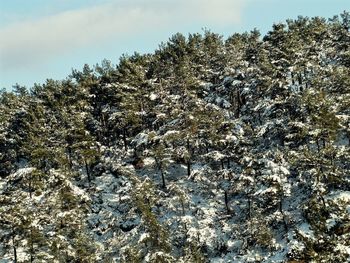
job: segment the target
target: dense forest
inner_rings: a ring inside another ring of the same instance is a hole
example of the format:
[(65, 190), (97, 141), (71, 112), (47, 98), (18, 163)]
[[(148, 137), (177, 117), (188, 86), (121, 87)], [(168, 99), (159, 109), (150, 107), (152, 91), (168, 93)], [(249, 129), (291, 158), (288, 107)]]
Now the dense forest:
[(92, 67), (85, 65), (82, 70), (75, 70), (64, 80), (49, 80), (29, 88), (15, 85), (12, 91), (2, 90), (0, 94), (0, 262), (170, 262), (328, 262), (350, 262), (350, 13), (344, 12), (330, 19), (301, 17), (274, 24), (264, 37), (256, 30), (244, 33), (236, 33), (227, 38), (208, 30), (186, 36), (178, 32), (151, 54), (122, 55), (117, 66), (106, 60)]

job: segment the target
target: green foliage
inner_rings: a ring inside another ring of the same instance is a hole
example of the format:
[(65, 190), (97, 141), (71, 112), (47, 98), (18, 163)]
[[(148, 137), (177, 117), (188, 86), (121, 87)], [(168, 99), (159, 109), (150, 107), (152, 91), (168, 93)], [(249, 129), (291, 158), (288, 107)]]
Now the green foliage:
[(187, 245), (184, 250), (185, 254), (183, 257), (183, 262), (196, 263), (202, 263), (207, 262), (204, 255), (203, 254), (199, 245), (194, 242), (192, 243), (187, 244)]
[(250, 233), (248, 241), (249, 246), (259, 246), (263, 248), (273, 249), (274, 245), (275, 242), (273, 233), (269, 227), (262, 220), (258, 218), (253, 218), (248, 224), (248, 228)]
[(152, 210), (152, 209), (157, 201), (154, 191), (153, 184), (149, 181), (144, 181), (140, 186), (136, 188), (135, 195), (135, 202), (138, 209), (140, 210), (142, 217), (146, 230), (149, 234), (147, 238), (143, 241), (146, 243), (150, 242), (150, 250), (155, 251), (160, 250), (168, 253), (170, 248), (168, 242), (168, 234), (166, 230), (158, 221), (156, 216)]
[[(349, 190), (350, 91), (349, 13), (345, 12), (332, 19), (300, 17), (275, 24), (264, 37), (257, 29), (241, 34), (237, 33), (227, 38), (205, 29), (202, 34), (175, 34), (152, 54), (122, 55), (117, 66), (107, 59), (93, 66), (84, 65), (81, 71), (74, 69), (67, 79), (59, 81), (50, 79), (29, 89), (16, 84), (11, 92), (1, 90), (0, 95), (0, 217), (1, 235), (0, 254), (3, 250), (14, 259), (17, 246), (31, 262), (97, 262), (106, 259), (128, 262), (207, 262), (209, 257), (223, 257), (248, 248), (268, 261), (276, 248), (275, 238), (285, 243), (298, 242), (299, 250), (289, 251), (291, 258), (312, 262), (345, 262), (349, 257), (342, 249), (349, 246), (349, 217), (347, 200), (332, 199), (332, 194)], [(228, 247), (228, 242), (218, 239), (222, 236), (245, 240), (241, 248)], [(202, 224), (209, 227), (216, 234), (206, 236), (206, 231), (200, 231), (195, 242), (191, 232), (194, 227), (202, 230)], [(306, 235), (299, 229), (302, 222), (310, 226), (312, 235)], [(133, 221), (127, 228), (120, 225), (123, 220)], [(132, 196), (128, 199), (123, 197), (129, 190)], [(209, 203), (199, 202), (204, 195)], [(107, 199), (118, 194), (120, 199)]]

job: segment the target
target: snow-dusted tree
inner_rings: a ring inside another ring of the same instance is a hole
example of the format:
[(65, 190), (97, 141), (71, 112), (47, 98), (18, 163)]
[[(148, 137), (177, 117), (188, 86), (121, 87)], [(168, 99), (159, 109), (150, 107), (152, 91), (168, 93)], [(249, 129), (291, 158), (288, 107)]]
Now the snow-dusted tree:
[(167, 173), (166, 169), (169, 164), (171, 160), (170, 158), (171, 156), (169, 151), (170, 150), (166, 148), (163, 143), (161, 143), (155, 147), (153, 151), (153, 157), (154, 157), (157, 168), (159, 171), (161, 176), (162, 186), (164, 188), (166, 188), (165, 175)]
[[(137, 208), (141, 214), (142, 224), (144, 231), (139, 238), (136, 244), (131, 244), (131, 246), (137, 246), (139, 249), (138, 253), (147, 262), (174, 262), (174, 258), (171, 254), (171, 247), (167, 230), (164, 227), (159, 221), (154, 211), (154, 207), (157, 201), (157, 197), (155, 191), (152, 181), (147, 179), (142, 182), (138, 182), (135, 186), (134, 193), (134, 201)], [(124, 255), (124, 259), (128, 261), (128, 255), (130, 258), (130, 249), (128, 246), (125, 251), (128, 252)], [(138, 257), (132, 252), (133, 258)]]
[(290, 174), (289, 169), (289, 165), (284, 158), (283, 154), (280, 150), (275, 150), (274, 156), (272, 160), (268, 158), (264, 158), (260, 160), (263, 164), (261, 175), (259, 179), (261, 185), (261, 189), (256, 192), (255, 195), (261, 204), (260, 204), (263, 209), (269, 211), (271, 208), (276, 207), (280, 214), (276, 219), (278, 221), (282, 221), (287, 231), (289, 227), (285, 218), (285, 213), (284, 209), (283, 204), (285, 198), (291, 196), (291, 184), (289, 181), (288, 177)]

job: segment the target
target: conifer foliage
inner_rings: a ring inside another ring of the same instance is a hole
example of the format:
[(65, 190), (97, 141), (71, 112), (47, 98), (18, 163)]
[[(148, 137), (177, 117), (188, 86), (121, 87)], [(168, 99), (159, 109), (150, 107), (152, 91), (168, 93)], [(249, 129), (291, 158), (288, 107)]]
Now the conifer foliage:
[(263, 37), (257, 30), (224, 38), (207, 30), (202, 34), (191, 34), (187, 37), (178, 32), (152, 54), (123, 55), (117, 66), (106, 60), (92, 67), (85, 65), (82, 71), (75, 70), (63, 81), (50, 80), (29, 89), (16, 85), (11, 92), (3, 90), (0, 94), (0, 262), (239, 262), (350, 262), (350, 14), (345, 12), (331, 19), (302, 17), (277, 24)]

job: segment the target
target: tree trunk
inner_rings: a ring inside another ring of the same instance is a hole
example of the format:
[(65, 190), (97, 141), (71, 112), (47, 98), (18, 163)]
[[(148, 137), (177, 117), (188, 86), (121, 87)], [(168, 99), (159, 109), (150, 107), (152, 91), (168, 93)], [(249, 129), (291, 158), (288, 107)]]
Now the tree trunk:
[(164, 188), (165, 190), (166, 186), (165, 179), (162, 167), (160, 167), (160, 170), (162, 182), (162, 188)]
[(323, 149), (325, 149), (327, 144), (326, 140), (323, 136), (321, 139), (322, 141)]
[(187, 162), (187, 175), (190, 176), (191, 172), (191, 163), (189, 159)]
[(33, 263), (34, 259), (34, 250), (33, 237), (33, 233), (31, 228), (30, 230), (30, 263)]
[(67, 149), (68, 153), (68, 158), (69, 168), (72, 169), (73, 168), (72, 155), (72, 149), (70, 145)]
[(320, 194), (320, 196), (324, 209), (326, 209), (326, 203), (324, 198), (322, 194)]
[(191, 150), (189, 138), (187, 138), (187, 149), (189, 156), (188, 155), (187, 166), (187, 175), (190, 176), (191, 172)]
[(20, 157), (18, 153), (19, 147), (17, 147), (15, 148), (16, 160), (18, 164), (20, 161)]
[(285, 217), (283, 211), (283, 200), (281, 196), (279, 204), (279, 210), (282, 215), (283, 224), (286, 232), (288, 232), (288, 225), (285, 219)]
[(260, 110), (258, 110), (258, 116), (259, 124), (262, 125), (262, 122)]
[(251, 219), (251, 198), (252, 197), (248, 196), (248, 218)]
[(239, 89), (237, 89), (237, 104), (236, 113), (236, 117), (239, 118), (241, 106), (241, 98)]
[(32, 182), (33, 178), (32, 180), (32, 175), (30, 175), (29, 184), (29, 196), (31, 200), (32, 198)]
[[(302, 82), (302, 75), (300, 72), (298, 75), (298, 79), (299, 85), (300, 85), (304, 84)], [(301, 90), (299, 91), (302, 91), (302, 88), (300, 88)]]
[(90, 186), (91, 180), (91, 178), (89, 166), (86, 159), (84, 158), (85, 167), (88, 179), (89, 186)]
[(279, 205), (279, 210), (282, 215), (283, 213), (283, 207), (282, 202), (282, 198), (280, 198)]
[(12, 224), (12, 243), (13, 249), (14, 263), (17, 263), (17, 252), (15, 242), (15, 237), (14, 228)]
[(123, 131), (123, 138), (124, 148), (126, 152), (128, 148), (127, 144), (126, 133), (126, 129), (124, 126)]

